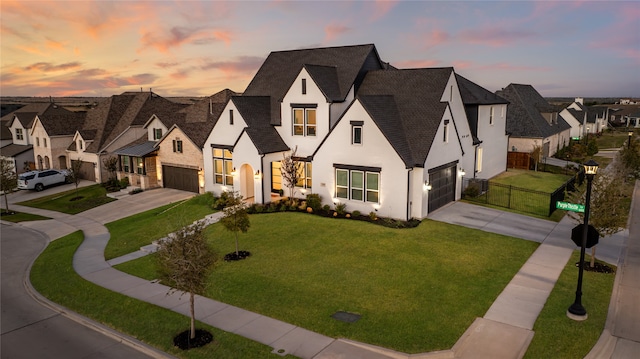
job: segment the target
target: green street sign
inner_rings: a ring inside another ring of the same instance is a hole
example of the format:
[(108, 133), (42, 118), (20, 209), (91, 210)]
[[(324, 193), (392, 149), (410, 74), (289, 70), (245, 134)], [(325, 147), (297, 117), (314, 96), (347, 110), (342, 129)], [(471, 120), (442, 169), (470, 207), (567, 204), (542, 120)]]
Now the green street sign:
[(576, 140), (576, 141), (580, 140), (580, 137), (572, 137), (572, 140)]
[(558, 209), (576, 212), (583, 213), (585, 212), (585, 206), (581, 204), (575, 204), (566, 202), (558, 201), (556, 203), (556, 208)]

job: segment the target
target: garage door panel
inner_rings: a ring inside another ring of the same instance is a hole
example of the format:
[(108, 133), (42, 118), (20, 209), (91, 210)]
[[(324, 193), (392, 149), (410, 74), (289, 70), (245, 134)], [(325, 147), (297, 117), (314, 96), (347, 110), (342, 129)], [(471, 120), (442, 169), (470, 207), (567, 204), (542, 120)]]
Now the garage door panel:
[(433, 188), (429, 191), (428, 210), (431, 212), (451, 202), (455, 201), (456, 175), (456, 164), (452, 164), (452, 165), (433, 172), (429, 174), (429, 182)]
[(198, 178), (198, 171), (194, 169), (172, 166), (163, 165), (162, 167), (164, 187), (177, 189), (192, 192), (199, 193)]
[[(87, 180), (94, 181), (96, 180), (95, 171), (95, 167), (94, 163), (90, 162), (81, 161), (80, 169), (79, 174), (79, 178)], [(72, 164), (78, 162), (77, 160), (71, 160)]]

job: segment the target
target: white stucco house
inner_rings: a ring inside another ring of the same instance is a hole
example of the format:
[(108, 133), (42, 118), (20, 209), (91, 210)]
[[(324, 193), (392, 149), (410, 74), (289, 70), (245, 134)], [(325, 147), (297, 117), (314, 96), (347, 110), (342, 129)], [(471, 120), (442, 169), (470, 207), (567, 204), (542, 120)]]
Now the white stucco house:
[(269, 202), (273, 193), (283, 188), (279, 162), (294, 149), (301, 166), (301, 179), (297, 185), (295, 196), (302, 197), (309, 193), (318, 193), (326, 204), (345, 203), (348, 211), (378, 212), (380, 216), (406, 220), (426, 217), (429, 213), (461, 197), (462, 176), (489, 178), (505, 170), (508, 138), (505, 130), (507, 101), (456, 74), (452, 68), (398, 70), (381, 61), (373, 44), (353, 46), (274, 52), (270, 54), (242, 96), (231, 97), (203, 147), (205, 190), (218, 194), (226, 190), (239, 191), (243, 197), (257, 203)]

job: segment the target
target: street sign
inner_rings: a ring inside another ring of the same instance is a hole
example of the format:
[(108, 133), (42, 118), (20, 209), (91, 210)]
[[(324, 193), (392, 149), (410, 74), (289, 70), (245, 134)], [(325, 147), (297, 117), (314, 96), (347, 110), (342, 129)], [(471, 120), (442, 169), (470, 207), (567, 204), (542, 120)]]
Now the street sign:
[[(590, 248), (598, 244), (599, 240), (599, 232), (592, 225), (588, 225), (587, 234), (587, 240), (585, 248)], [(580, 224), (575, 227), (572, 230), (571, 238), (574, 243), (579, 247), (581, 247), (582, 241), (583, 231), (584, 225)]]
[(581, 204), (575, 204), (561, 201), (557, 201), (556, 204), (556, 208), (558, 209), (576, 212), (583, 213), (585, 212), (585, 206)]
[(580, 140), (580, 137), (572, 137), (572, 141), (573, 140), (577, 141)]

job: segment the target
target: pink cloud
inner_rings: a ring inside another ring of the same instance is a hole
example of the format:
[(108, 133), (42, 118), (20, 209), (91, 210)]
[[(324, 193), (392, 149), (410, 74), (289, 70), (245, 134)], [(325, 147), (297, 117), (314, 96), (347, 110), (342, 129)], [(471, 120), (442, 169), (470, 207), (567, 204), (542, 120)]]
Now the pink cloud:
[(500, 47), (521, 41), (528, 40), (535, 37), (536, 33), (530, 31), (518, 30), (510, 30), (500, 27), (494, 27), (490, 27), (475, 29), (469, 29), (461, 31), (458, 35), (460, 39), (469, 43), (489, 45), (495, 47)]
[(372, 15), (370, 19), (372, 21), (376, 21), (382, 18), (388, 14), (399, 2), (398, 0), (375, 0), (373, 3), (373, 11)]
[(617, 8), (612, 17), (611, 24), (609, 27), (599, 31), (597, 37), (590, 41), (588, 47), (595, 49), (608, 49), (612, 50), (612, 55), (630, 58), (636, 63), (640, 64), (640, 60), (637, 49), (640, 42), (640, 32), (632, 30), (638, 28), (638, 21), (640, 21), (640, 8), (635, 3), (631, 4), (624, 4)]
[(241, 56), (234, 60), (230, 61), (209, 62), (205, 62), (201, 67), (202, 70), (207, 70), (216, 69), (221, 71), (227, 75), (239, 74), (242, 75), (251, 75), (256, 72), (258, 68), (262, 65), (264, 58), (251, 56)]
[(38, 62), (25, 67), (24, 70), (27, 71), (53, 72), (77, 69), (82, 65), (78, 62), (73, 62), (56, 65), (48, 62)]
[(398, 68), (423, 68), (436, 67), (439, 65), (440, 61), (436, 60), (409, 60), (405, 61), (401, 61), (393, 65), (397, 67)]
[(186, 44), (203, 45), (209, 44), (214, 42), (221, 41), (228, 45), (230, 44), (234, 36), (231, 31), (221, 30), (209, 30), (202, 28), (194, 27), (175, 26), (169, 29), (165, 30), (156, 27), (142, 30), (141, 45), (139, 52), (147, 48), (152, 47), (163, 53), (167, 53), (170, 49), (180, 47)]
[(331, 41), (335, 39), (339, 36), (348, 32), (352, 30), (350, 27), (340, 24), (334, 23), (332, 23), (324, 27), (325, 35), (325, 41)]

